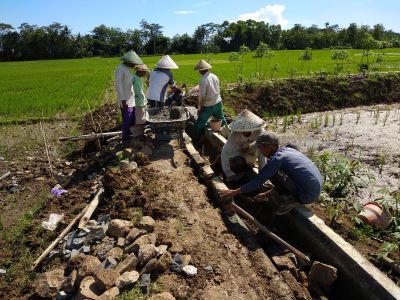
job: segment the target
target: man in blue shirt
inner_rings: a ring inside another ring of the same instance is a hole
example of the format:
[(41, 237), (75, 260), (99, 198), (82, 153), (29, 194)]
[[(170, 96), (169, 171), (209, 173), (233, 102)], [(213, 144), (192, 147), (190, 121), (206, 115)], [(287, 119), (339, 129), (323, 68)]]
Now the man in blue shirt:
[(234, 190), (220, 191), (221, 198), (229, 198), (237, 195), (251, 192), (261, 188), (266, 181), (270, 180), (280, 194), (279, 201), (279, 206), (276, 214), (283, 214), (287, 213), (293, 208), (302, 204), (309, 204), (315, 201), (319, 198), (322, 188), (323, 182), (322, 177), (317, 167), (302, 153), (292, 148), (286, 147), (279, 147), (279, 139), (273, 134), (266, 133), (261, 135), (257, 138), (256, 145), (261, 153), (269, 159), (266, 164), (255, 178), (246, 184)]

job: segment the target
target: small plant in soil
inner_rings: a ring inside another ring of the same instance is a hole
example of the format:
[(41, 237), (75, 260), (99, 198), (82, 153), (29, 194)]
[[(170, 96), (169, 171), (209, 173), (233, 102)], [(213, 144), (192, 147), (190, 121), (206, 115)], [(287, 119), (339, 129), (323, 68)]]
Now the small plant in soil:
[(361, 114), (362, 113), (358, 112), (356, 114), (356, 125), (358, 125), (360, 121)]
[(336, 121), (336, 116), (337, 115), (333, 114), (332, 119), (332, 125), (334, 128)]
[(300, 123), (301, 123), (302, 119), (302, 114), (301, 110), (298, 110), (296, 113), (297, 118), (297, 122)]
[(324, 127), (328, 127), (329, 123), (329, 114), (327, 113), (325, 113), (324, 122)]
[(379, 153), (377, 159), (378, 164), (379, 168), (379, 173), (382, 173), (383, 167), (386, 163), (386, 154), (384, 153)]
[(340, 125), (344, 124), (343, 123), (344, 115), (342, 112), (340, 115)]
[(388, 118), (390, 114), (390, 111), (386, 111), (383, 122), (383, 126), (385, 126)]

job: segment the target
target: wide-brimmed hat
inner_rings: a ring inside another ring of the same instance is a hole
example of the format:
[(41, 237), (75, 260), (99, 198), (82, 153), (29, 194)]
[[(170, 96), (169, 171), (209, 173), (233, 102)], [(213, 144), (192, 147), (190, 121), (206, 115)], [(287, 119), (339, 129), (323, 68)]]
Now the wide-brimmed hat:
[(207, 62), (205, 60), (201, 59), (197, 65), (196, 65), (194, 69), (197, 71), (207, 70), (213, 67), (211, 66), (213, 65), (211, 65)]
[(159, 60), (156, 66), (158, 67), (156, 68), (167, 69), (176, 69), (180, 68), (178, 66), (172, 59), (169, 55), (165, 55)]
[(141, 71), (148, 72), (149, 70), (148, 66), (144, 64), (139, 64), (141, 65), (136, 65), (135, 68), (136, 71)]
[(123, 62), (130, 63), (136, 65), (144, 64), (142, 60), (140, 58), (136, 53), (135, 51), (131, 50), (122, 56), (121, 59)]
[(265, 125), (265, 121), (253, 113), (246, 109), (245, 109), (237, 116), (229, 126), (231, 130), (231, 131), (242, 132), (246, 132), (258, 130), (264, 127)]

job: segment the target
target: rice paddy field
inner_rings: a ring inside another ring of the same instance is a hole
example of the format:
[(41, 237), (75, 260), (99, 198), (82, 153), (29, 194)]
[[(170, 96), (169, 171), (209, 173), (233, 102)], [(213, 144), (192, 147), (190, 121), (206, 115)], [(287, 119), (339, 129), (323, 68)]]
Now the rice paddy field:
[[(115, 94), (106, 92), (112, 85), (114, 70), (119, 62), (119, 58), (87, 58), (81, 59), (40, 61), (8, 62), (0, 63), (0, 123), (8, 123), (18, 121), (40, 119), (42, 115), (46, 118), (62, 118), (66, 116), (78, 116), (99, 105), (106, 99), (111, 101), (115, 100)], [(331, 58), (331, 50), (312, 50), (312, 60), (303, 63), (298, 59), (303, 50), (281, 51), (274, 51), (275, 56), (265, 63), (265, 78), (283, 78), (293, 76), (304, 76), (321, 73), (333, 73), (336, 64)], [(199, 74), (192, 69), (200, 58), (205, 58), (213, 64), (213, 72), (217, 74), (222, 82), (227, 83), (238, 81), (235, 71), (235, 63), (229, 61), (230, 53), (222, 53), (218, 54), (171, 55), (180, 68), (174, 71), (175, 80), (179, 83), (186, 83), (193, 86), (199, 81)], [(375, 53), (383, 53), (383, 62), (377, 68), (382, 72), (400, 71), (400, 48), (375, 51)], [(349, 60), (344, 64), (343, 73), (357, 73), (362, 56), (361, 50), (354, 49), (349, 51)], [(243, 78), (251, 78), (256, 71), (256, 60), (252, 57), (252, 53), (248, 53), (243, 59)], [(160, 56), (143, 57), (144, 62), (153, 68)], [(275, 71), (272, 75), (271, 69), (275, 65)], [(242, 63), (236, 62), (236, 67)]]

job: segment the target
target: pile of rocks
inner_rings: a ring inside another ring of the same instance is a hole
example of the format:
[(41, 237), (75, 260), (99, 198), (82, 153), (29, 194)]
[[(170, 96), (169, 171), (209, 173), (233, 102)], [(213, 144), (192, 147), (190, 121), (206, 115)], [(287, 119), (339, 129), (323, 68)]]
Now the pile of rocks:
[[(157, 245), (157, 236), (154, 232), (155, 222), (150, 216), (144, 216), (136, 225), (129, 221), (118, 219), (110, 220), (108, 215), (96, 221), (90, 220), (87, 226), (81, 230), (72, 232), (67, 236), (58, 253), (69, 260), (65, 269), (55, 269), (41, 275), (35, 283), (36, 294), (41, 297), (63, 299), (90, 299), (114, 299), (122, 290), (130, 288), (138, 281), (142, 292), (148, 296), (150, 292), (150, 274), (160, 274), (169, 269), (173, 260), (167, 245)], [(160, 295), (155, 299), (174, 299), (169, 293), (163, 293), (164, 297)]]

